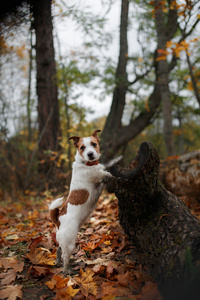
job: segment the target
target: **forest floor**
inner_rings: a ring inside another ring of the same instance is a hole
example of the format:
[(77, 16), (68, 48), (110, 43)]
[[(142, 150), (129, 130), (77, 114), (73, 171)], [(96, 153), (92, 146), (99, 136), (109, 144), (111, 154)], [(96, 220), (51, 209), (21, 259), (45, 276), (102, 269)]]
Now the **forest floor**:
[[(1, 246), (0, 253), (0, 279), (1, 283), (0, 290), (0, 299), (10, 299), (8, 300), (21, 299), (29, 300), (36, 299), (45, 300), (52, 299), (92, 299), (101, 299), (105, 300), (126, 299), (160, 300), (162, 298), (153, 279), (149, 274), (147, 268), (140, 263), (140, 259), (133, 245), (129, 243), (118, 221), (118, 213), (117, 200), (114, 194), (103, 193), (98, 202), (97, 208), (87, 222), (81, 229), (78, 235), (76, 246), (70, 261), (74, 275), (72, 276), (63, 276), (62, 269), (55, 266), (56, 250), (57, 248), (55, 234), (55, 228), (49, 217), (48, 208), (47, 204), (52, 201), (52, 197), (48, 196), (44, 197), (22, 196), (15, 201), (13, 199), (1, 205), (0, 212), (1, 237), (0, 242)], [(193, 211), (195, 213), (199, 216), (199, 212)]]

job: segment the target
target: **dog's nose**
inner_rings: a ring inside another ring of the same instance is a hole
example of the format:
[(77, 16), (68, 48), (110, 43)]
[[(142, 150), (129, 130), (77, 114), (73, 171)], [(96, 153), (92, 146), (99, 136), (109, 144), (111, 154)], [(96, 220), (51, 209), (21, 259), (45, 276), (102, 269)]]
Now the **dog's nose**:
[(89, 159), (93, 159), (94, 157), (94, 156), (93, 152), (90, 152), (87, 154)]

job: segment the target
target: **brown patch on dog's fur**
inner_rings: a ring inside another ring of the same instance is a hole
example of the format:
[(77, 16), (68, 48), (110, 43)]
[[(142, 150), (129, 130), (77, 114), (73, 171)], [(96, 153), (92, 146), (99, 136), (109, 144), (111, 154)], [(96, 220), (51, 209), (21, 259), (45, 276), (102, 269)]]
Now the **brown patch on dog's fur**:
[(58, 219), (59, 215), (59, 210), (57, 207), (56, 209), (50, 210), (50, 217), (53, 222), (54, 223), (55, 223), (58, 228), (60, 224), (58, 223), (60, 223)]
[(98, 141), (99, 144), (99, 138), (97, 134), (98, 133), (102, 131), (100, 130), (95, 130), (92, 134), (91, 136), (96, 138)]
[(69, 203), (68, 198), (67, 200), (61, 209), (59, 216), (61, 216), (67, 214), (68, 201)]
[(96, 151), (97, 152), (99, 153), (100, 151), (99, 140), (96, 138), (92, 136), (91, 138), (91, 142), (90, 143), (92, 147), (93, 145), (91, 144), (95, 143), (96, 145), (94, 148)]
[(79, 205), (84, 204), (87, 200), (89, 196), (89, 192), (87, 190), (83, 189), (78, 189), (80, 190), (75, 190), (71, 191), (66, 201), (59, 212), (59, 210), (58, 208), (51, 210), (50, 211), (50, 215), (51, 219), (59, 229), (60, 225), (59, 217), (63, 215), (67, 214), (68, 203), (70, 203), (72, 205)]
[[(81, 138), (78, 143), (77, 145), (77, 149), (80, 155), (83, 156), (83, 151), (84, 153), (85, 147), (85, 146), (83, 142), (83, 138)], [(82, 145), (84, 148), (82, 149), (81, 150)]]
[(59, 217), (66, 214), (67, 212), (68, 200), (68, 198), (62, 207), (60, 211), (59, 208), (58, 208), (51, 210), (50, 211), (50, 216), (51, 220), (55, 223), (58, 228), (59, 228), (60, 224)]
[(80, 190), (75, 190), (71, 191), (71, 192), (68, 198), (68, 202), (73, 205), (79, 205), (84, 204), (87, 200), (89, 196), (89, 192), (87, 190), (83, 189), (78, 189)]
[(77, 149), (78, 147), (80, 140), (82, 140), (82, 138), (77, 136), (73, 136), (71, 137), (67, 140), (73, 139), (74, 145)]

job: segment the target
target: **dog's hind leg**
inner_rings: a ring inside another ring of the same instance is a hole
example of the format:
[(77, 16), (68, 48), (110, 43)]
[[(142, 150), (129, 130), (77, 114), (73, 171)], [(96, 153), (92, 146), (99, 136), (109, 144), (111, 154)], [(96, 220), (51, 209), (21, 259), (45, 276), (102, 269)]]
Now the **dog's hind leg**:
[(65, 236), (65, 240), (63, 245), (63, 242), (61, 246), (62, 250), (62, 254), (63, 268), (63, 273), (66, 274), (71, 274), (73, 273), (71, 269), (69, 267), (69, 262), (71, 254), (72, 254), (75, 247), (75, 244), (77, 235), (77, 231), (74, 230), (74, 232)]
[(56, 263), (55, 261), (56, 265), (56, 266), (61, 267), (62, 265), (62, 258), (61, 260), (62, 251), (60, 245), (57, 250)]

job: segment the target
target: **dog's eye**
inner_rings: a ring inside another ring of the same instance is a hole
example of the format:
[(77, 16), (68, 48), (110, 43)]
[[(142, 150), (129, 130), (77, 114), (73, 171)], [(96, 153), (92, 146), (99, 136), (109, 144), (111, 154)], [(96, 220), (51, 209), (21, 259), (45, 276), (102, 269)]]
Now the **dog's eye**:
[(85, 146), (83, 144), (80, 148), (82, 151), (85, 150)]
[(96, 143), (94, 143), (91, 144), (94, 148), (98, 145)]

